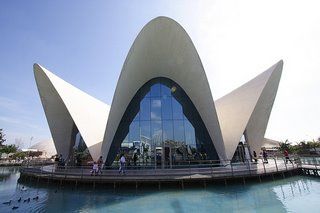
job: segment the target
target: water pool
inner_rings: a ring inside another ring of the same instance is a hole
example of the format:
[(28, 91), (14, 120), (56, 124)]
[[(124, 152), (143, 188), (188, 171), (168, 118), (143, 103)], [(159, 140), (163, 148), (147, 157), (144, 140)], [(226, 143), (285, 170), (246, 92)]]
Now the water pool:
[[(110, 189), (98, 189), (94, 190), (88, 187), (79, 188), (75, 190), (70, 187), (66, 187), (61, 189), (55, 185), (49, 184), (45, 186), (36, 184), (28, 185), (18, 184), (19, 172), (18, 168), (10, 168), (0, 167), (0, 212), (11, 212), (13, 206), (19, 207), (13, 212), (131, 212), (129, 213), (139, 212), (229, 212), (320, 212), (320, 179), (311, 177), (298, 176), (272, 181), (267, 181), (260, 183), (235, 184), (226, 186), (213, 185), (206, 188), (174, 189), (164, 189), (159, 191), (155, 189), (123, 189), (114, 191)], [(11, 200), (13, 201), (10, 206), (2, 203)], [(30, 202), (23, 202), (26, 198), (31, 198)], [(32, 200), (38, 195), (39, 200)], [(22, 202), (17, 201), (21, 196)], [(24, 185), (26, 190), (21, 190)]]

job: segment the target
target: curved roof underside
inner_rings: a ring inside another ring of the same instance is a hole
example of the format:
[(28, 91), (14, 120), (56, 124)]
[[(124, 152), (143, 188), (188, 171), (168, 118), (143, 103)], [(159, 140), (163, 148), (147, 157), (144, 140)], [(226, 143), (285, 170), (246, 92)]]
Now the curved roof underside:
[(246, 130), (247, 141), (252, 151), (254, 150), (258, 152), (263, 144), (264, 140), (264, 136), (273, 104), (275, 99), (283, 67), (283, 61), (280, 61), (270, 68), (250, 81), (221, 98), (216, 101), (215, 103), (226, 151), (226, 155), (228, 159), (232, 158), (242, 135)]
[(58, 154), (62, 154), (66, 160), (73, 145), (72, 138), (75, 124), (85, 142), (93, 159), (98, 159), (101, 153), (101, 147), (105, 129), (110, 107), (106, 104), (98, 100), (87, 94), (61, 79), (46, 69), (37, 64), (34, 64), (34, 73), (41, 100), (56, 148)]
[(165, 77), (171, 79), (182, 87), (192, 101), (199, 113), (206, 127), (213, 142), (220, 159), (225, 159), (225, 150), (217, 117), (213, 99), (205, 72), (197, 52), (190, 38), (182, 27), (176, 22), (171, 19), (164, 17), (159, 17), (149, 22), (141, 31), (134, 42), (127, 56), (120, 75), (111, 106), (110, 113), (102, 146), (102, 153), (105, 160), (107, 156), (113, 139), (122, 117), (129, 103), (140, 87), (150, 80), (156, 77)]

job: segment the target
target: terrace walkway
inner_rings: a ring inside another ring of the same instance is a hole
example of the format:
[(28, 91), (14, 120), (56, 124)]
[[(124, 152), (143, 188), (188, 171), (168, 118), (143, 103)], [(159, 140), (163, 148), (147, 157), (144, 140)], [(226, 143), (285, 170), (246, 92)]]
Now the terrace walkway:
[(301, 162), (299, 161), (285, 163), (283, 159), (273, 159), (269, 159), (269, 163), (262, 163), (261, 159), (257, 164), (252, 162), (242, 163), (229, 163), (224, 166), (220, 166), (206, 162), (205, 164), (188, 165), (181, 168), (151, 169), (147, 169), (140, 167), (127, 168), (125, 175), (120, 175), (117, 168), (113, 167), (104, 169), (102, 175), (91, 176), (91, 169), (88, 167), (68, 167), (57, 169), (55, 165), (39, 166), (29, 166), (21, 169), (21, 177), (25, 179), (31, 178), (40, 181), (40, 180), (49, 181), (63, 182), (88, 183), (111, 183), (115, 185), (117, 183), (135, 183), (137, 188), (137, 183), (159, 183), (159, 188), (161, 182), (177, 182), (183, 185), (184, 182), (201, 182), (219, 180), (224, 180), (225, 184), (227, 184), (227, 180), (234, 179), (242, 179), (245, 184), (245, 178), (256, 177), (261, 181), (261, 177), (266, 176), (270, 176), (274, 179), (274, 175), (282, 175), (284, 178), (287, 173), (291, 174), (301, 171)]

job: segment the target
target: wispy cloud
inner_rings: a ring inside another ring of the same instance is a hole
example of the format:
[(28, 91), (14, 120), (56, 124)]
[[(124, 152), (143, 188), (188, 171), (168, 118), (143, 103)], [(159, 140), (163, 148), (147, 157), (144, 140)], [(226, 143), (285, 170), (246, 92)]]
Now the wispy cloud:
[(24, 106), (24, 104), (16, 100), (6, 97), (0, 96), (0, 109), (3, 110), (4, 110), (17, 113), (22, 113), (26, 114), (27, 112), (23, 106)]
[(21, 125), (25, 127), (36, 129), (39, 129), (40, 127), (36, 125), (31, 124), (29, 121), (26, 121), (10, 117), (2, 116), (0, 116), (0, 121), (8, 123)]

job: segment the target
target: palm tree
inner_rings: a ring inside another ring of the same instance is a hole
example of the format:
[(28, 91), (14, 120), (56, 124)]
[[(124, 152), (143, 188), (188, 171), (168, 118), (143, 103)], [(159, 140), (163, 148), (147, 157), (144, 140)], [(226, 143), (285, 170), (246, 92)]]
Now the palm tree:
[(291, 152), (291, 149), (292, 147), (289, 141), (288, 140), (287, 138), (285, 141), (286, 142), (280, 142), (279, 145), (279, 151), (284, 152), (282, 151), (287, 150), (289, 152)]

